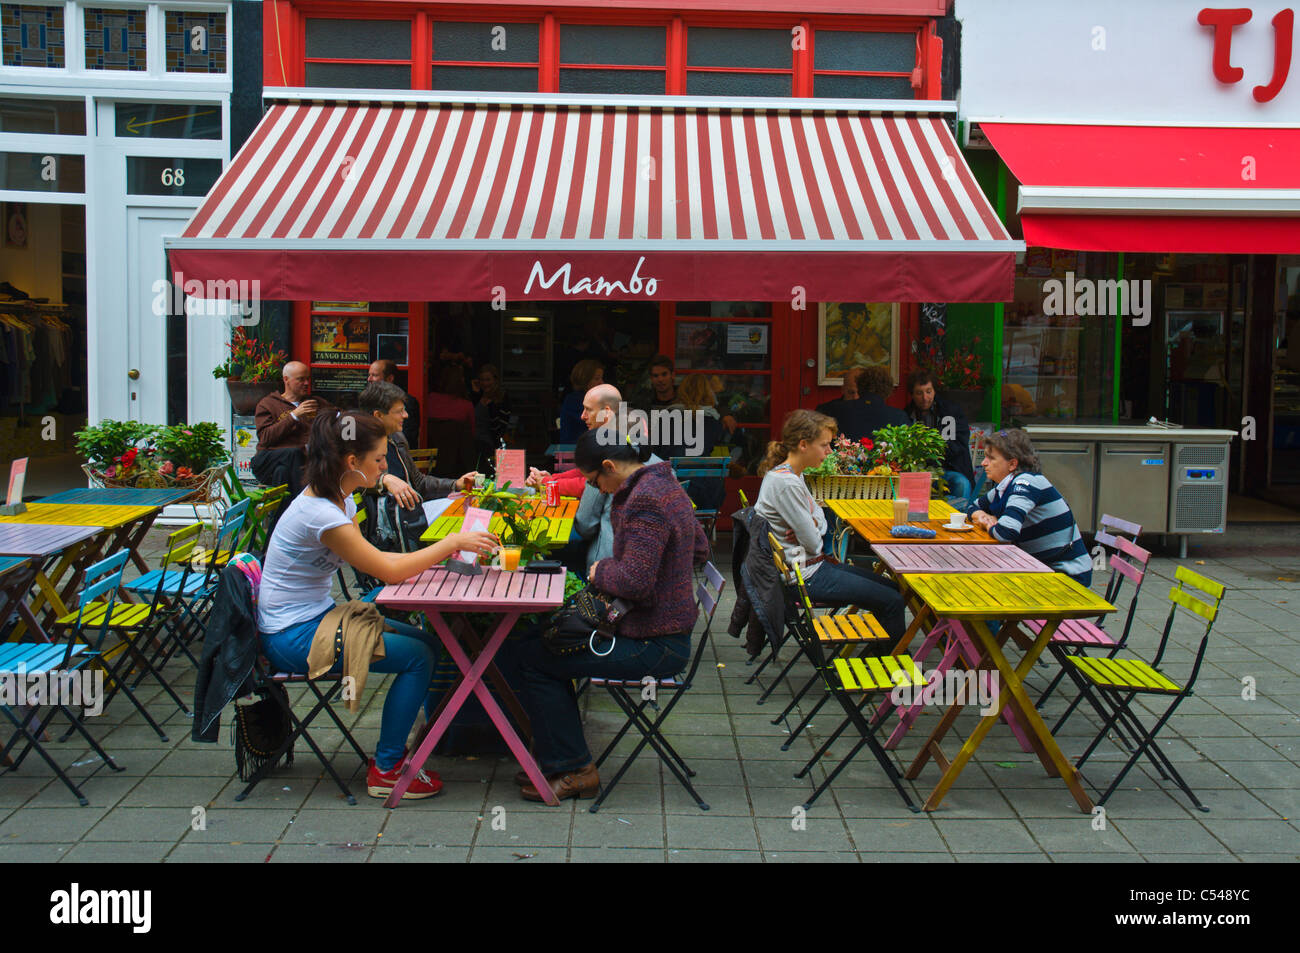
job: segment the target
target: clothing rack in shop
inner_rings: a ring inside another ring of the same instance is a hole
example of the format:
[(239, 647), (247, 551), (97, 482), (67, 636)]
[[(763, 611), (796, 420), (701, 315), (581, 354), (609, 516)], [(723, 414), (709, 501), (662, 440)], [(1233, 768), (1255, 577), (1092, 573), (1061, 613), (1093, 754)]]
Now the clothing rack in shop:
[[(29, 333), (35, 329), (33, 325), (27, 323), (27, 319), (34, 317), (49, 326), (61, 331), (70, 331), (72, 327), (63, 321), (61, 316), (67, 315), (70, 310), (70, 305), (34, 301), (30, 299), (15, 299), (11, 300), (0, 300), (0, 322), (16, 327), (20, 325)], [(17, 426), (28, 426), (25, 411), (25, 402), (19, 401), (16, 405), (18, 409)]]

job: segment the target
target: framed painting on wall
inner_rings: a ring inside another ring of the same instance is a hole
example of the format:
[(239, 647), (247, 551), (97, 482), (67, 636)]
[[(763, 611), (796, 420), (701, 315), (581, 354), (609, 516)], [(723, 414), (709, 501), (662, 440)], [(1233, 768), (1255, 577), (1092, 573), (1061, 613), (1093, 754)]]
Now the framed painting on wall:
[(830, 302), (819, 304), (818, 329), (818, 386), (840, 386), (845, 371), (858, 366), (878, 366), (887, 368), (896, 382), (899, 370), (899, 307), (897, 303)]

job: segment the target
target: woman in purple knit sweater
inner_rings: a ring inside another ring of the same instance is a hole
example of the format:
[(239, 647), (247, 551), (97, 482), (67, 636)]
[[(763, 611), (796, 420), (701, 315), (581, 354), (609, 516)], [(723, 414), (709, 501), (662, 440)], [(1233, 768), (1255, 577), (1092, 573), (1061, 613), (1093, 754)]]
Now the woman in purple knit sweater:
[[(614, 537), (614, 556), (593, 563), (588, 576), (595, 588), (627, 600), (633, 605), (621, 622), (609, 653), (597, 657), (589, 648), (566, 657), (554, 656), (538, 638), (527, 640), (519, 648), (524, 704), (532, 726), (534, 754), (558, 799), (595, 797), (600, 781), (584, 737), (572, 679), (592, 676), (631, 679), (674, 676), (688, 667), (691, 634), (697, 613), (693, 595), (693, 568), (710, 558), (709, 544), (694, 515), (689, 498), (675, 478), (669, 463), (646, 465), (650, 450), (627, 444), (607, 445), (600, 441), (602, 430), (584, 432), (576, 442), (574, 462), (590, 485), (613, 496), (611, 521)], [(518, 777), (524, 799), (541, 801), (539, 793), (521, 773)]]

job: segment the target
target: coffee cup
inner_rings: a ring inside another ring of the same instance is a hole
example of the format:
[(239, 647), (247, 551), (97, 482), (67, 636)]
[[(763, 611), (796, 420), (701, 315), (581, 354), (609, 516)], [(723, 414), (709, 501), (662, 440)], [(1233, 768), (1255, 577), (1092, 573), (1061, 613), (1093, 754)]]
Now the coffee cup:
[(965, 515), (960, 512), (955, 512), (950, 514), (947, 526), (952, 529), (961, 529), (965, 528), (967, 524)]

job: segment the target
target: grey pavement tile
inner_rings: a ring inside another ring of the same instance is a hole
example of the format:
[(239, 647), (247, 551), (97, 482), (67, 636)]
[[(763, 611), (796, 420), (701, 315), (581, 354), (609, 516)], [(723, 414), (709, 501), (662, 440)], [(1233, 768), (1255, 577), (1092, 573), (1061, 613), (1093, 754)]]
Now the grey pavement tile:
[(463, 863), (468, 860), (469, 850), (468, 845), (456, 846), (441, 846), (387, 845), (380, 843), (369, 857), (368, 863)]
[[(385, 810), (388, 818), (376, 838), (377, 843), (388, 846), (396, 845), (417, 846), (470, 846), (480, 828), (479, 814), (475, 811), (437, 811), (420, 809), (431, 801), (409, 802), (393, 812)], [(485, 818), (490, 821), (490, 814)]]
[(24, 764), (23, 773), (6, 772), (0, 775), (0, 807), (10, 807), (25, 804), (48, 785), (55, 784), (75, 804), (75, 799), (60, 782), (54, 779), (53, 774), (36, 776), (26, 772)]
[[(575, 847), (593, 848), (597, 847), (618, 848), (658, 848), (661, 852), (666, 842), (664, 815), (657, 814), (639, 814), (621, 813), (614, 809), (604, 807), (595, 815), (583, 811), (573, 819), (571, 844)], [(480, 843), (489, 843), (486, 838), (480, 837)]]
[(120, 803), (122, 807), (191, 807), (197, 805), (208, 805), (217, 799), (229, 783), (224, 779), (207, 776), (197, 777), (177, 777), (155, 774), (142, 779), (130, 779), (135, 782), (130, 790), (125, 794)]
[[(884, 788), (855, 788), (847, 785), (838, 789), (834, 787), (822, 795), (823, 799), (832, 798), (842, 815), (848, 818), (880, 818), (905, 819), (919, 817), (918, 812), (907, 807), (892, 787)], [(912, 796), (914, 805), (919, 809), (925, 799), (925, 794), (914, 791), (909, 781), (903, 784)], [(810, 814), (823, 810), (822, 799), (818, 800)]]
[(1197, 820), (1190, 818), (1184, 821), (1135, 819), (1122, 821), (1121, 825), (1124, 835), (1137, 850), (1147, 856), (1170, 853), (1230, 854), (1228, 848), (1223, 845)]
[[(158, 771), (158, 767), (169, 755), (169, 750), (160, 748), (138, 748), (109, 750), (108, 752), (118, 766), (122, 769), (120, 773), (126, 776), (141, 777)], [(233, 756), (224, 761), (225, 767), (223, 772), (210, 770), (199, 772), (187, 770), (180, 764), (176, 764), (176, 770), (163, 769), (159, 773), (170, 775), (217, 774), (234, 775)]]
[[(610, 809), (634, 813), (662, 813), (664, 806), (664, 783), (680, 790), (684, 799), (697, 810), (699, 809), (679, 785), (675, 778), (669, 777), (662, 783), (647, 784), (643, 783), (625, 783), (620, 781), (600, 807), (599, 813)], [(579, 810), (585, 812), (591, 805), (591, 799), (580, 803)]]
[(373, 845), (319, 844), (281, 844), (276, 847), (270, 858), (272, 863), (365, 863), (373, 850)]
[(208, 809), (204, 818), (203, 829), (195, 829), (192, 821), (188, 824), (183, 843), (271, 843), (279, 840), (290, 826), (297, 812), (291, 808), (274, 808), (265, 806), (255, 809), (230, 810), (220, 804)]
[(1281, 740), (1270, 743), (1252, 738), (1214, 739), (1198, 738), (1192, 744), (1208, 759), (1218, 762), (1229, 759), (1236, 761), (1256, 760), (1265, 761), (1282, 757), (1293, 761), (1300, 749), (1296, 739)]
[[(726, 785), (706, 784), (694, 784), (696, 791), (709, 807), (709, 814), (717, 816), (751, 816), (753, 812), (749, 798), (769, 789), (753, 789), (749, 794), (742, 784)], [(662, 789), (664, 811), (668, 813), (699, 814), (701, 810), (696, 802), (675, 779), (669, 778)], [(610, 807), (617, 809), (622, 785), (606, 804)], [(607, 808), (602, 805), (602, 814)]]
[[(777, 788), (757, 787), (750, 790), (750, 799), (753, 805), (752, 814), (757, 818), (780, 818), (788, 821), (793, 817), (796, 808), (801, 808), (813, 791), (813, 787), (809, 784), (799, 785), (799, 782), (793, 782), (794, 786), (787, 788)], [(832, 792), (829, 790), (824, 792), (815, 804), (807, 812), (810, 817), (826, 817), (834, 813)], [(832, 810), (822, 810), (823, 806)]]
[(314, 810), (303, 810), (298, 812), (280, 838), (283, 843), (339, 844), (374, 843), (377, 835), (387, 819), (387, 811), (376, 804), (370, 804), (352, 811)]
[(274, 850), (275, 844), (241, 843), (234, 844), (226, 843), (209, 844), (185, 842), (174, 847), (166, 857), (166, 863), (263, 863)]
[[(1201, 820), (1216, 819), (1277, 820), (1281, 812), (1270, 806), (1250, 791), (1243, 789), (1216, 790), (1212, 793), (1198, 793), (1198, 797), (1211, 809), (1209, 815), (1198, 812), (1179, 791), (1178, 799), (1180, 803), (1186, 806), (1189, 814), (1199, 813)], [(1284, 793), (1261, 791), (1260, 794), (1271, 793)], [(1112, 806), (1109, 801), (1107, 807)]]
[[(1260, 789), (1251, 793), (1265, 804), (1283, 817), (1292, 819), (1300, 817), (1300, 789)], [(1210, 805), (1213, 812), (1215, 805)]]
[(956, 853), (956, 858), (959, 863), (988, 863), (1009, 864), (1032, 863), (1050, 863), (1050, 858), (1042, 852), (1034, 853), (1018, 853), (1008, 854), (973, 852), (971, 853)]
[[(1217, 766), (1235, 780), (1252, 790), (1263, 788), (1294, 788), (1300, 780), (1300, 771), (1295, 764), (1284, 759), (1275, 756), (1269, 761), (1254, 761), (1220, 760), (1216, 762)], [(1196, 791), (1196, 785), (1188, 775), (1184, 773), (1184, 778), (1192, 789)]]
[(1202, 822), (1207, 829), (1228, 847), (1234, 854), (1243, 855), (1266, 852), (1285, 851), (1300, 852), (1300, 832), (1281, 819), (1271, 820), (1217, 820), (1204, 815)]
[(566, 847), (569, 843), (572, 830), (576, 823), (573, 812), (562, 808), (549, 812), (510, 812), (508, 806), (503, 812), (485, 814), (479, 823), (474, 847)]
[(1145, 863), (1144, 858), (1138, 853), (1133, 851), (1123, 852), (1119, 851), (1100, 853), (1080, 853), (1049, 851), (1048, 856), (1050, 861), (1054, 863), (1070, 864), (1089, 863)]
[(515, 863), (519, 864), (560, 863), (567, 862), (568, 847), (533, 847), (475, 846), (470, 855), (470, 861), (474, 863)]
[(1270, 853), (1259, 853), (1243, 855), (1238, 859), (1246, 863), (1294, 863), (1300, 859), (1300, 851), (1288, 854)]
[(937, 815), (934, 823), (947, 846), (954, 854), (992, 852), (1000, 853), (1031, 852), (1041, 852), (1041, 848), (1036, 844), (1025, 823), (1020, 821), (951, 819)]
[(591, 863), (618, 863), (659, 864), (665, 861), (665, 851), (661, 849), (602, 847), (581, 847), (575, 846), (570, 849), (569, 856), (570, 862)]
[[(138, 777), (131, 777), (104, 769), (93, 775), (74, 779), (92, 807), (111, 808), (119, 804), (143, 780)], [(24, 810), (36, 808), (79, 808), (79, 802), (62, 783), (56, 779), (29, 798), (23, 806)]]
[(163, 860), (175, 846), (173, 841), (159, 842), (86, 842), (75, 845), (63, 855), (63, 862), (76, 863), (157, 863)]
[(670, 814), (667, 818), (667, 840), (669, 848), (676, 849), (745, 851), (759, 849), (754, 820), (750, 818), (700, 815), (702, 816)]
[(107, 813), (103, 819), (83, 836), (88, 841), (146, 842), (151, 841), (178, 842), (190, 829), (195, 816), (189, 808), (161, 807), (126, 808), (122, 807)]
[(0, 826), (0, 846), (16, 842), (37, 843), (70, 844), (79, 840), (107, 814), (107, 808), (89, 806), (72, 809), (60, 808), (32, 808), (14, 812)]
[(764, 861), (768, 863), (862, 863), (861, 858), (855, 853), (843, 851), (815, 851), (783, 850), (779, 851), (765, 850), (763, 854)]
[(870, 818), (850, 818), (845, 822), (856, 848), (864, 857), (870, 854), (892, 854), (912, 852), (943, 852), (949, 850), (930, 815), (913, 815), (908, 819)]
[(1149, 863), (1189, 864), (1196, 863), (1212, 864), (1239, 863), (1239, 859), (1228, 853), (1218, 854), (1211, 853), (1207, 854), (1178, 853), (1176, 854), (1145, 854), (1145, 860)]
[(705, 863), (724, 864), (747, 863), (763, 863), (763, 854), (756, 850), (749, 851), (727, 850), (670, 848), (668, 852), (668, 862), (673, 863)]
[(758, 831), (760, 845), (764, 852), (779, 851), (853, 851), (856, 847), (851, 841), (843, 819), (836, 817), (825, 818), (800, 816), (785, 818), (758, 818), (754, 821)]
[[(305, 805), (311, 791), (318, 786), (317, 780), (309, 776), (296, 777), (271, 777), (261, 781), (243, 801), (235, 800), (248, 785), (236, 777), (230, 780), (217, 796), (214, 805), (233, 810), (297, 809)], [(340, 806), (349, 806), (332, 780), (326, 779), (319, 784), (328, 784), (332, 794)], [(365, 787), (354, 782), (350, 788), (360, 803), (365, 800)], [(312, 807), (320, 806), (312, 803)]]
[(60, 861), (70, 848), (67, 844), (49, 843), (10, 843), (0, 840), (0, 863), (54, 863)]
[(1075, 820), (1055, 818), (1043, 818), (1027, 819), (1025, 823), (1036, 843), (1050, 854), (1063, 853), (1134, 853), (1134, 849), (1122, 835), (1123, 824), (1114, 823), (1108, 812), (1104, 829), (1098, 829), (1094, 826), (1098, 818), (1079, 814)]
[(863, 863), (893, 864), (898, 863), (955, 863), (956, 859), (951, 853), (925, 852), (910, 852), (906, 853), (883, 853), (877, 854), (859, 853)]

